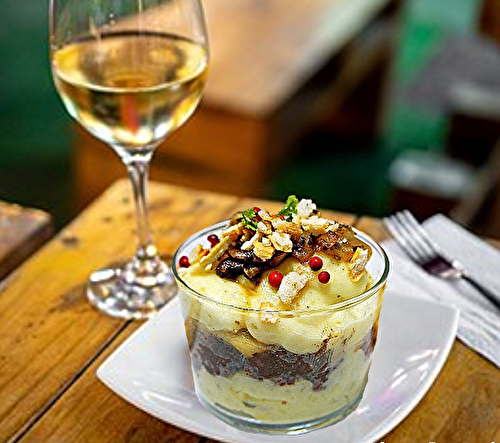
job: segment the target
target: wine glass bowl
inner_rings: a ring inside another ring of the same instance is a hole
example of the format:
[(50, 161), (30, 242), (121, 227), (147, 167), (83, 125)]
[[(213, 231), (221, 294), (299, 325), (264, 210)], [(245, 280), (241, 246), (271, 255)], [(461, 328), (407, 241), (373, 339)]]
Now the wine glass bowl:
[(106, 314), (123, 318), (142, 318), (150, 316), (175, 295), (177, 288), (169, 267), (160, 259), (154, 244), (149, 224), (146, 196), (149, 164), (156, 148), (162, 140), (179, 127), (191, 116), (200, 100), (205, 82), (208, 65), (208, 44), (202, 8), (199, 0), (115, 0), (111, 2), (93, 2), (77, 0), (52, 0), (50, 4), (50, 48), (52, 71), (56, 87), (69, 114), (93, 135), (108, 144), (117, 154), (128, 170), (132, 185), (136, 210), (138, 245), (137, 252), (131, 261), (122, 266), (98, 271), (90, 276), (87, 291), (89, 301)]

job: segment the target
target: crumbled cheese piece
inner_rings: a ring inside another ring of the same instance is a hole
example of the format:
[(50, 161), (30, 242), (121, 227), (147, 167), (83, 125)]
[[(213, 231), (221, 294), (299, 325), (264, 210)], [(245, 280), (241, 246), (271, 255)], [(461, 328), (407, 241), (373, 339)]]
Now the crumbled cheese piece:
[(281, 301), (286, 304), (290, 304), (296, 297), (299, 293), (305, 286), (309, 280), (309, 276), (306, 274), (300, 274), (297, 272), (290, 272), (284, 276), (279, 287), (277, 294)]
[(365, 268), (368, 261), (368, 250), (358, 247), (349, 262), (348, 270), (351, 281), (355, 282), (359, 281), (363, 273)]
[(312, 200), (308, 199), (301, 199), (297, 205), (297, 215), (301, 218), (308, 218), (316, 209), (316, 205)]
[(280, 251), (287, 252), (291, 252), (293, 247), (293, 243), (291, 239), (289, 234), (285, 233), (280, 233), (275, 231), (270, 235), (270, 240), (276, 249)]
[(267, 324), (274, 324), (276, 323), (278, 319), (278, 315), (274, 312), (268, 312), (271, 311), (277, 311), (277, 309), (272, 303), (268, 302), (262, 302), (260, 306), (260, 310), (258, 316), (260, 321)]
[(255, 255), (263, 260), (267, 260), (271, 259), (276, 249), (272, 246), (266, 246), (262, 243), (260, 241), (256, 241), (253, 245), (254, 249), (254, 253)]

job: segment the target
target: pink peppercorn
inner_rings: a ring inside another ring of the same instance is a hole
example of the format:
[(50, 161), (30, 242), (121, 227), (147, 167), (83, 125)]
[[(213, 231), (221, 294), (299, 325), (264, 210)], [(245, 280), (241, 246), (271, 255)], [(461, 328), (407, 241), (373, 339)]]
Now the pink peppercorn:
[(279, 287), (283, 278), (283, 276), (281, 272), (277, 271), (274, 271), (269, 274), (268, 279), (270, 285), (277, 288)]
[(320, 257), (316, 256), (314, 256), (310, 259), (309, 264), (310, 268), (314, 271), (316, 271), (320, 270), (323, 266), (323, 261)]
[(208, 236), (207, 239), (210, 243), (212, 247), (216, 246), (219, 242), (220, 241), (217, 235), (213, 234), (212, 234)]
[(189, 258), (186, 256), (181, 256), (179, 260), (179, 266), (181, 267), (188, 268), (190, 265)]
[(318, 274), (318, 279), (322, 284), (326, 284), (330, 280), (330, 276), (329, 272), (325, 271), (323, 271)]

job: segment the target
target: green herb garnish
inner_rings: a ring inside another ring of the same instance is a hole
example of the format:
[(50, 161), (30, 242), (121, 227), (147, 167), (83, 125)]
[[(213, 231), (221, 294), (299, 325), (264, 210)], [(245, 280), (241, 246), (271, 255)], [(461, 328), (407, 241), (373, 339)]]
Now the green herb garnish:
[(243, 210), (242, 215), (245, 226), (246, 227), (255, 231), (257, 230), (257, 222), (255, 219), (257, 215), (257, 214), (253, 208), (251, 208), (244, 211)]
[(278, 215), (283, 215), (287, 221), (291, 221), (292, 217), (292, 214), (296, 214), (297, 212), (297, 206), (299, 202), (296, 196), (294, 195), (290, 195), (287, 199), (287, 200), (283, 207), (278, 213)]

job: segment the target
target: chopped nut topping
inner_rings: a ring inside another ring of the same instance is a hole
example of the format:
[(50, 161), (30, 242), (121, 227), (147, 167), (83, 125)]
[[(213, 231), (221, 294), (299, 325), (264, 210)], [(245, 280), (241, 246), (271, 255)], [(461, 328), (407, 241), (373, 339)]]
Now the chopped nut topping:
[(264, 210), (260, 210), (258, 213), (258, 215), (262, 220), (267, 221), (272, 221), (273, 219), (273, 218), (269, 213)]
[(291, 252), (293, 247), (293, 242), (292, 242), (289, 234), (285, 233), (272, 232), (270, 239), (271, 242), (277, 250), (285, 252)]
[(268, 235), (272, 233), (272, 226), (268, 223), (261, 221), (259, 221), (257, 227), (258, 231), (266, 235)]
[(221, 237), (229, 237), (232, 242), (236, 241), (239, 237), (241, 235), (244, 233), (243, 223), (238, 223), (238, 224), (230, 226), (223, 231), (221, 235), (223, 236)]
[(239, 239), (241, 242), (245, 242), (251, 239), (253, 235), (253, 231), (246, 229), (248, 230), (245, 230)]
[(259, 241), (262, 237), (262, 233), (258, 232), (256, 232), (252, 238), (244, 243), (243, 244), (241, 247), (242, 250), (247, 251), (251, 250), (253, 247), (255, 242)]
[(268, 302), (262, 302), (260, 306), (260, 311), (258, 315), (261, 322), (268, 324), (274, 324), (276, 323), (278, 319), (278, 315), (277, 314), (273, 312), (268, 312), (271, 311), (277, 311), (277, 309), (272, 303)]
[(316, 216), (318, 215), (313, 215), (307, 219), (301, 220), (302, 225), (304, 229), (310, 232), (314, 235), (320, 235), (326, 233), (331, 223), (328, 219), (323, 218)]
[[(323, 218), (312, 200), (305, 199), (299, 200), (294, 196), (289, 196), (285, 204), (276, 215), (256, 207), (234, 214), (230, 221), (229, 226), (222, 231), (219, 242), (210, 249), (204, 249), (201, 245), (196, 248), (189, 260), (191, 264), (189, 272), (197, 272), (211, 268), (222, 278), (237, 279), (242, 275), (248, 284), (257, 285), (265, 271), (276, 269), (288, 257), (296, 258), (303, 266), (314, 254), (321, 253), (326, 254), (334, 260), (342, 261), (348, 264), (348, 270), (350, 281), (357, 282), (362, 277), (366, 265), (371, 255), (371, 248), (356, 237), (355, 233), (350, 226)], [(285, 303), (291, 303), (308, 282), (310, 270), (302, 272), (300, 267), (284, 276), (278, 290), (278, 297)]]
[(208, 254), (201, 257), (199, 261), (195, 265), (191, 267), (192, 272), (198, 271), (209, 266), (222, 256), (228, 248), (231, 242), (229, 237), (224, 237), (219, 243), (212, 248)]
[(291, 235), (298, 235), (302, 234), (302, 230), (300, 226), (296, 223), (292, 222), (288, 222), (278, 217), (272, 220), (272, 224), (275, 230), (279, 232), (282, 232), (287, 233)]
[(339, 228), (340, 224), (336, 222), (333, 222), (332, 224), (331, 222), (327, 229), (327, 233), (328, 232), (336, 231)]
[(200, 244), (198, 244), (191, 252), (188, 257), (190, 264), (194, 264), (198, 262), (205, 256), (209, 254), (210, 250), (205, 248)]
[(275, 248), (272, 246), (266, 246), (262, 243), (258, 241), (256, 241), (253, 245), (254, 249), (254, 253), (255, 255), (263, 260), (270, 260), (275, 252)]

